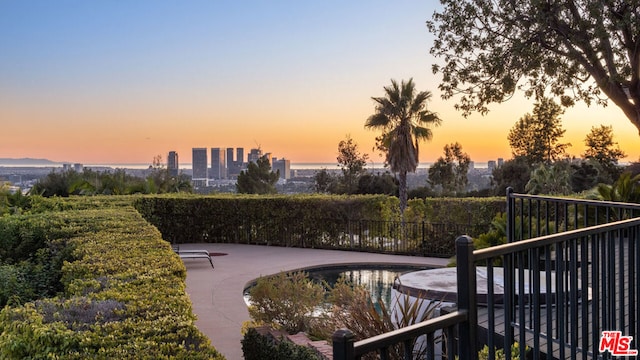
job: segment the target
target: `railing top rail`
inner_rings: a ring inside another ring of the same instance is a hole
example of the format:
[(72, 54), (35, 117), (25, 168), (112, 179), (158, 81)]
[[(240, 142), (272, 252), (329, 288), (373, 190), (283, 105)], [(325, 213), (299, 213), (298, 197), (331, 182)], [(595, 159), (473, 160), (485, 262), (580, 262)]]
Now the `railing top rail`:
[(477, 250), (474, 251), (474, 260), (481, 260), (526, 250), (556, 243), (580, 237), (616, 230), (623, 229), (635, 226), (640, 226), (640, 217), (635, 218), (578, 229), (563, 232), (505, 244)]
[(563, 197), (558, 197), (538, 195), (522, 194), (514, 193), (510, 193), (508, 197), (515, 199), (530, 199), (542, 201), (561, 202), (571, 204), (596, 205), (619, 208), (630, 209), (636, 209), (640, 210), (640, 204), (635, 203), (615, 202), (611, 201), (593, 200), (579, 199)]
[(451, 313), (427, 320), (423, 322), (398, 329), (393, 331), (355, 342), (354, 347), (354, 355), (359, 356), (378, 349), (400, 343), (406, 340), (415, 338), (419, 336), (455, 325), (466, 320), (468, 313), (466, 310), (458, 310)]

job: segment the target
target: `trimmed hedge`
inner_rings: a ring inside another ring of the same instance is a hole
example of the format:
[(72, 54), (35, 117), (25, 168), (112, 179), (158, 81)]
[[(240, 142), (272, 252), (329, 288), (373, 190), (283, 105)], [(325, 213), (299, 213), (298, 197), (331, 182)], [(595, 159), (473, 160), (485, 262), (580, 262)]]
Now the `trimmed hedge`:
[[(55, 297), (42, 299), (19, 306), (6, 306), (0, 313), (0, 359), (48, 358), (83, 359), (146, 359), (224, 359), (210, 344), (208, 339), (196, 328), (190, 300), (185, 292), (186, 269), (159, 232), (145, 221), (130, 204), (133, 198), (114, 197), (107, 200), (97, 198), (38, 200), (50, 224), (47, 234), (57, 234), (72, 246), (74, 260), (64, 264), (61, 270), (61, 283), (64, 290)], [(46, 212), (47, 207), (64, 211)], [(22, 215), (28, 218), (42, 215)]]
[[(308, 238), (323, 236), (325, 229), (321, 225), (329, 220), (352, 220), (369, 219), (380, 220), (392, 218), (398, 202), (397, 198), (379, 195), (373, 196), (277, 195), (269, 196), (247, 195), (228, 195), (226, 196), (159, 196), (138, 198), (135, 202), (135, 206), (146, 219), (158, 228), (166, 239), (174, 243), (223, 242), (235, 243), (242, 242), (250, 243), (285, 240), (278, 238), (279, 234), (292, 234)], [(271, 235), (274, 239), (264, 239)]]
[(142, 215), (160, 230), (165, 239), (173, 243), (238, 243), (351, 250), (449, 257), (455, 253), (455, 237), (464, 234), (476, 236), (489, 230), (494, 215), (505, 210), (505, 201), (501, 198), (435, 198), (410, 200), (408, 209), (405, 214), (406, 227), (402, 226), (398, 211), (398, 198), (384, 195), (364, 196), (303, 195), (295, 196), (256, 196), (238, 195), (186, 197), (174, 196), (141, 197), (135, 201), (135, 205)]

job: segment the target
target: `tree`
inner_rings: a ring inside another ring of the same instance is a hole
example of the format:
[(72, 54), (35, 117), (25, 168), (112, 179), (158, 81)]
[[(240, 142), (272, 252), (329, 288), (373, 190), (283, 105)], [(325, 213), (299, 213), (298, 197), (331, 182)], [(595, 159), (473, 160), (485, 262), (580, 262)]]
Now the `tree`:
[(385, 152), (385, 160), (392, 172), (399, 173), (399, 187), (400, 211), (402, 215), (407, 205), (407, 172), (415, 172), (419, 161), (419, 140), (431, 140), (433, 135), (429, 126), (437, 126), (442, 122), (437, 114), (427, 110), (427, 102), (431, 97), (431, 93), (427, 91), (417, 92), (412, 78), (408, 82), (402, 81), (399, 85), (396, 80), (391, 80), (391, 86), (384, 87), (385, 97), (372, 97), (376, 105), (375, 113), (368, 118), (365, 124), (366, 128), (380, 129), (384, 132), (379, 138), (379, 148)]
[(560, 144), (559, 140), (565, 132), (561, 126), (560, 116), (563, 112), (562, 108), (549, 98), (544, 98), (534, 106), (533, 114), (525, 114), (525, 116), (519, 119), (509, 133), (508, 138), (512, 151), (513, 157), (522, 157), (526, 159), (530, 165), (539, 164), (543, 162), (552, 162), (560, 159), (565, 156), (567, 147), (571, 144)]
[(560, 161), (552, 164), (541, 163), (537, 168), (532, 171), (530, 178), (525, 187), (525, 191), (531, 194), (564, 195), (570, 194), (572, 190), (571, 183), (571, 168), (568, 162), (564, 161)]
[(612, 183), (613, 181), (609, 175), (598, 162), (592, 159), (582, 160), (579, 164), (573, 163), (571, 165), (571, 177), (570, 181), (573, 192), (578, 193), (583, 191), (592, 189), (600, 183)]
[(435, 164), (430, 167), (428, 180), (431, 186), (441, 185), (444, 194), (455, 194), (464, 191), (468, 182), (467, 174), (471, 160), (468, 154), (464, 153), (460, 144), (456, 143), (444, 146), (444, 157), (439, 157)]
[(398, 196), (398, 183), (397, 179), (387, 172), (380, 174), (365, 174), (359, 177), (358, 181), (357, 194), (382, 194), (394, 196)]
[(319, 193), (336, 193), (338, 185), (338, 181), (336, 178), (336, 176), (328, 172), (327, 169), (323, 169), (315, 173), (314, 177), (314, 181), (313, 190)]
[(492, 177), (492, 182), (494, 185), (494, 194), (500, 196), (506, 194), (506, 188), (510, 187), (517, 193), (521, 193), (525, 191), (525, 187), (530, 178), (531, 168), (526, 159), (518, 157), (513, 159), (506, 161), (500, 166), (493, 170)]
[(272, 172), (270, 162), (267, 156), (263, 156), (255, 162), (248, 162), (247, 170), (241, 171), (239, 175), (238, 175), (236, 187), (238, 193), (259, 194), (267, 194), (276, 193), (275, 185), (279, 178), (279, 170), (275, 172)]
[(640, 9), (635, 1), (611, 1), (589, 0), (559, 1), (535, 0), (525, 2), (481, 0), (441, 0), (443, 10), (435, 13), (427, 25), (436, 38), (430, 51), (433, 56), (444, 58), (444, 64), (432, 66), (434, 73), (441, 72), (444, 78), (439, 86), (444, 98), (462, 95), (456, 107), (466, 115), (473, 111), (488, 113), (488, 104), (508, 100), (517, 89), (522, 89), (527, 97), (534, 95), (539, 99), (547, 90), (552, 95), (561, 98), (563, 105), (570, 105), (577, 101), (606, 105), (609, 99), (620, 108), (632, 123), (640, 130), (640, 54), (637, 50), (640, 45)]
[(358, 146), (349, 135), (345, 140), (340, 141), (338, 145), (338, 152), (337, 161), (342, 170), (342, 177), (340, 181), (342, 189), (341, 193), (352, 194), (356, 192), (357, 190), (359, 178), (365, 173), (365, 168), (368, 158), (368, 154), (361, 154), (358, 149)]
[(600, 127), (592, 127), (590, 133), (586, 136), (585, 141), (586, 149), (583, 157), (587, 159), (592, 159), (598, 162), (609, 174), (613, 179), (617, 179), (620, 173), (620, 169), (618, 167), (618, 160), (619, 160), (627, 155), (619, 148), (617, 143), (613, 139), (613, 130), (612, 126), (608, 126), (600, 125)]

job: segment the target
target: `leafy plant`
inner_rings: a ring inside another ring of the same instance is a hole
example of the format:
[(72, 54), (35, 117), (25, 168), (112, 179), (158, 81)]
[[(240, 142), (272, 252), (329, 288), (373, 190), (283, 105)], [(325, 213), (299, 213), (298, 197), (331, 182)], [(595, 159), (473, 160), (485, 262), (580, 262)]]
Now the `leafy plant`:
[(309, 330), (312, 313), (324, 302), (324, 287), (312, 281), (305, 272), (298, 272), (280, 273), (276, 275), (260, 278), (250, 292), (251, 304), (249, 308), (249, 314), (254, 321), (266, 323), (283, 329), (289, 333), (294, 333)]

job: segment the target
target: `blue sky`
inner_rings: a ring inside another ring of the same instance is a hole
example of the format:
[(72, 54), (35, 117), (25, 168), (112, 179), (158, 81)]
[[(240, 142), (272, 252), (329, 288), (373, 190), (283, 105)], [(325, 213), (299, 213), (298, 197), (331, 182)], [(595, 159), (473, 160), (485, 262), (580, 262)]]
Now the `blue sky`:
[[(430, 108), (444, 119), (442, 127), (434, 130), (434, 142), (422, 146), (421, 161), (432, 161), (442, 154), (443, 145), (458, 141), (477, 162), (510, 155), (506, 134), (515, 121), (533, 108), (529, 102), (519, 100), (492, 108), (489, 116), (465, 119), (453, 110), (454, 101), (442, 101), (437, 90), (438, 76), (431, 74), (431, 64), (436, 61), (428, 53), (432, 38), (425, 25), (438, 4), (434, 1), (100, 1), (24, 1), (0, 0), (0, 117), (4, 130), (0, 136), (0, 157), (43, 157), (88, 163), (109, 162), (150, 162), (153, 156), (176, 149), (188, 163), (192, 147), (252, 147), (260, 144), (264, 150), (296, 162), (335, 161), (338, 142), (350, 134), (365, 152), (371, 153), (376, 133), (363, 128), (365, 119), (375, 110), (370, 96), (379, 96), (392, 79), (414, 79), (419, 89), (433, 92)], [(611, 108), (583, 115), (567, 114), (567, 134), (578, 147), (591, 126), (611, 123), (621, 136), (634, 129), (620, 113)], [(630, 140), (618, 139), (625, 150), (637, 159), (639, 150), (625, 148)]]

